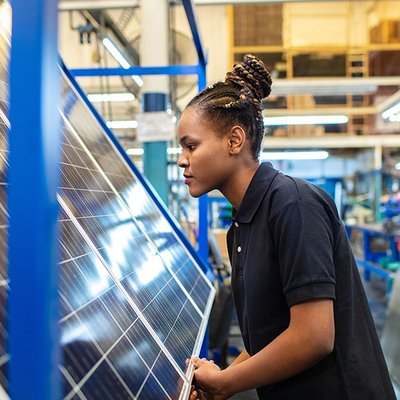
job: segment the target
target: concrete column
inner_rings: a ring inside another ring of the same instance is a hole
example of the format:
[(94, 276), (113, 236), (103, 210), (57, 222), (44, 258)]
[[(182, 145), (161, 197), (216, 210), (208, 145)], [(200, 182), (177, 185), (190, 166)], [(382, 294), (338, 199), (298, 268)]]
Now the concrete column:
[[(145, 0), (141, 2), (142, 16), (141, 66), (165, 66), (169, 64), (168, 29), (168, 0)], [(163, 201), (167, 204), (169, 188), (168, 185), (167, 162), (167, 151), (168, 141), (150, 141), (143, 143), (144, 155), (143, 161), (144, 165), (144, 174), (157, 191)], [(169, 76), (161, 75), (155, 76), (145, 76), (144, 81), (142, 102), (143, 112), (167, 111), (168, 106)]]

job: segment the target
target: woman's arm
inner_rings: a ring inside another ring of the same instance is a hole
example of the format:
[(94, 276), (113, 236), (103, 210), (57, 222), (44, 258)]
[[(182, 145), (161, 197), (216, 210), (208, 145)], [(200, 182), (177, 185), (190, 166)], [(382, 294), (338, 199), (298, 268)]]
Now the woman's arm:
[(195, 374), (196, 386), (208, 392), (228, 396), (243, 391), (281, 381), (299, 373), (311, 367), (333, 351), (335, 333), (333, 309), (333, 301), (329, 299), (321, 299), (306, 302), (292, 306), (290, 310), (290, 323), (288, 328), (273, 341), (254, 356), (246, 358), (244, 353), (244, 360), (222, 371), (214, 364), (204, 360), (197, 359), (193, 360), (196, 368)]
[[(191, 392), (189, 400), (224, 400), (228, 398), (227, 396), (223, 396), (213, 395), (209, 393), (202, 392), (201, 390), (196, 389), (196, 387), (192, 386)], [(242, 362), (246, 360), (251, 357), (250, 356), (245, 349), (243, 350), (227, 368), (229, 368)], [(206, 362), (213, 363), (212, 361), (208, 361)]]

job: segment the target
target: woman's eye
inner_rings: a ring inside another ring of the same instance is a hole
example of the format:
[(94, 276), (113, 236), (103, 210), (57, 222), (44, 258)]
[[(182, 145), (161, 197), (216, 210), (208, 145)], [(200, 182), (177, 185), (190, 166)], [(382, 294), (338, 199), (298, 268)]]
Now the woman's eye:
[(187, 147), (189, 151), (193, 151), (195, 149), (195, 145), (187, 145)]

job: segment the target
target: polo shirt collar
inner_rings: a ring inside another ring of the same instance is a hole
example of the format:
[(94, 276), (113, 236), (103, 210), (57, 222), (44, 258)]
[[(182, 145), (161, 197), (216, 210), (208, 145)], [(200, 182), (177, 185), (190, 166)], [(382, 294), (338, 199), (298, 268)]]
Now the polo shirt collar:
[(252, 219), (263, 199), (265, 194), (268, 190), (273, 180), (279, 171), (273, 168), (271, 163), (265, 162), (260, 164), (260, 165), (251, 181), (249, 186), (238, 209), (233, 211), (233, 220), (242, 223), (249, 223)]

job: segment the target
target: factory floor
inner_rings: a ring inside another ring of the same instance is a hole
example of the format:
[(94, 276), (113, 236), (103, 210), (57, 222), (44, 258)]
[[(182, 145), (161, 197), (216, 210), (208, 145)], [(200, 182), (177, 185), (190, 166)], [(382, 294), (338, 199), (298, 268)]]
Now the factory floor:
[[(372, 276), (370, 282), (364, 282), (364, 286), (367, 294), (368, 299), (379, 337), (381, 337), (383, 331), (388, 303), (385, 290), (385, 283), (378, 278)], [(240, 351), (243, 349), (243, 343), (240, 336), (240, 332), (237, 325), (234, 321), (231, 327), (229, 339), (229, 346), (234, 347)], [(258, 399), (257, 395), (255, 391), (248, 391), (235, 395), (230, 399), (239, 400), (254, 400)], [(400, 400), (400, 387), (393, 383), (398, 400)], [(232, 361), (234, 357), (228, 357), (228, 364)]]

